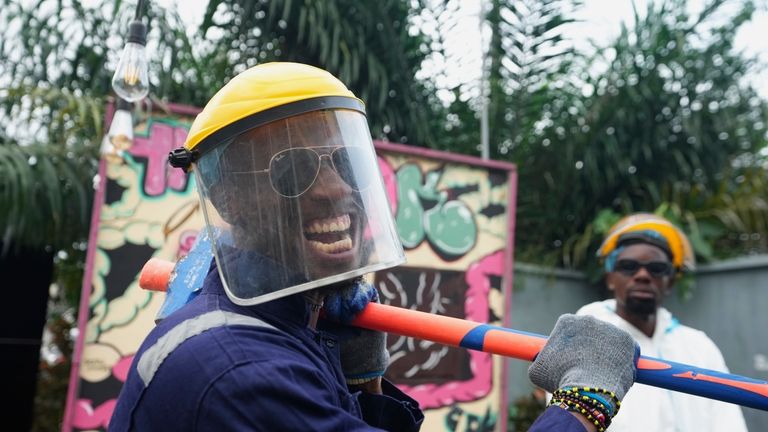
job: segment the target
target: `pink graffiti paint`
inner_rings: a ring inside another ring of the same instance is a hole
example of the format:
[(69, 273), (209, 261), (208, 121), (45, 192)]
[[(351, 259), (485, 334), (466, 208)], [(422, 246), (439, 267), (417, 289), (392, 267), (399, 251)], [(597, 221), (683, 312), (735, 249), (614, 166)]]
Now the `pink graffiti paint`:
[[(116, 399), (111, 399), (94, 408), (90, 399), (79, 399), (76, 404), (72, 426), (77, 429), (88, 430), (102, 428), (106, 428), (115, 408), (116, 403)], [(121, 382), (125, 382), (133, 360), (135, 355), (130, 355), (122, 358), (112, 367), (112, 375)]]
[(111, 399), (94, 408), (90, 399), (78, 399), (75, 408), (72, 424), (74, 428), (82, 430), (92, 430), (102, 428), (106, 429), (116, 404), (116, 399)]
[(390, 204), (391, 210), (394, 216), (397, 212), (397, 178), (394, 170), (387, 160), (382, 157), (378, 157), (378, 163), (384, 183), (386, 193)]
[(177, 260), (187, 255), (193, 246), (198, 234), (198, 231), (188, 230), (181, 233), (179, 237), (179, 248), (177, 252)]
[(147, 158), (144, 183), (144, 192), (149, 196), (159, 196), (169, 187), (179, 191), (185, 187), (187, 179), (183, 171), (170, 167), (167, 163), (167, 158), (170, 151), (183, 145), (188, 132), (182, 127), (175, 127), (164, 123), (154, 122), (150, 120), (148, 137), (135, 136), (130, 152), (134, 156)]
[[(390, 208), (394, 216), (397, 206), (397, 185), (395, 172), (386, 160), (382, 157), (378, 157), (378, 164), (383, 177), (385, 189), (390, 206)], [(363, 235), (365, 239), (371, 239), (377, 235), (382, 231), (381, 227), (376, 218), (369, 220), (364, 232)]]
[(135, 355), (130, 355), (122, 358), (112, 367), (112, 373), (115, 378), (122, 382), (125, 382), (131, 365)]
[[(493, 370), (492, 355), (485, 352), (470, 350), (470, 368), (474, 378), (464, 381), (457, 381), (441, 384), (425, 384), (411, 387), (403, 385), (398, 386), (404, 391), (419, 402), (420, 406), (425, 409), (436, 408), (450, 405), (459, 402), (466, 402), (476, 400), (488, 395), (492, 388), (493, 382)], [(483, 323), (487, 323), (490, 316), (488, 297), (491, 286), (490, 276), (502, 277), (504, 268), (503, 263), (504, 251), (500, 250), (484, 257), (470, 266), (466, 273), (465, 280), (469, 287), (466, 293), (465, 302), (465, 315), (466, 319)]]
[[(98, 406), (94, 408), (90, 399), (78, 399), (75, 406), (75, 410), (71, 425), (76, 429), (85, 430), (90, 430), (102, 428), (107, 428), (110, 419), (113, 413), (116, 403), (116, 399), (110, 399)], [(130, 355), (122, 358), (112, 367), (112, 375), (121, 382), (125, 382), (133, 360), (135, 355)]]

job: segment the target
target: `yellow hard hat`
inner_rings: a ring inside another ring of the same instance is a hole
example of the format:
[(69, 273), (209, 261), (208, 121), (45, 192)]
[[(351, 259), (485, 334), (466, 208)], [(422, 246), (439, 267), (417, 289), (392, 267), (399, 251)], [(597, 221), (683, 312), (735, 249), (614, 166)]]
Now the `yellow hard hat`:
[(690, 271), (695, 269), (695, 258), (693, 250), (687, 237), (680, 229), (664, 218), (650, 213), (637, 213), (625, 217), (612, 226), (596, 254), (602, 260), (622, 244), (632, 242), (641, 242), (651, 244), (659, 247), (671, 255), (672, 263), (678, 271)]
[(313, 111), (328, 109), (351, 109), (365, 114), (364, 105), (342, 82), (326, 71), (309, 65), (285, 62), (276, 62), (257, 65), (239, 74), (232, 79), (214, 95), (195, 119), (190, 129), (183, 149), (176, 149), (169, 157), (172, 166), (186, 169), (198, 158), (211, 149), (248, 130), (270, 122)]

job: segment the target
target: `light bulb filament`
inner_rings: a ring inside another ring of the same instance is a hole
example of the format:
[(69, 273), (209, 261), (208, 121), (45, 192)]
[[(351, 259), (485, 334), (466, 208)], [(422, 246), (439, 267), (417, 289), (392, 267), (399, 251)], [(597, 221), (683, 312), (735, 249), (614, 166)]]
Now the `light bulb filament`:
[(136, 85), (139, 80), (139, 68), (134, 65), (127, 65), (123, 79), (126, 84), (132, 86)]

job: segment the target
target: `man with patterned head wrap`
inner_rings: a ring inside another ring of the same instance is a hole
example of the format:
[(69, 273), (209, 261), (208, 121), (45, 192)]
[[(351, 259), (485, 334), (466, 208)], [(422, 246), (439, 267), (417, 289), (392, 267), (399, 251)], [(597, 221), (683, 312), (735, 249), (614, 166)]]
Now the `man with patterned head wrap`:
[[(606, 286), (613, 294), (613, 299), (588, 304), (578, 311), (577, 315), (590, 315), (615, 325), (631, 334), (638, 343), (642, 354), (650, 356), (724, 372), (728, 371), (721, 352), (710, 338), (702, 332), (681, 324), (662, 304), (665, 297), (671, 293), (675, 282), (682, 274), (695, 269), (695, 258), (688, 239), (682, 231), (664, 218), (652, 214), (640, 213), (625, 217), (611, 228), (598, 251), (598, 256), (604, 268)], [(621, 413), (613, 420), (612, 431), (677, 431), (684, 432), (747, 431), (740, 408), (735, 405), (642, 385), (635, 385), (622, 402)]]

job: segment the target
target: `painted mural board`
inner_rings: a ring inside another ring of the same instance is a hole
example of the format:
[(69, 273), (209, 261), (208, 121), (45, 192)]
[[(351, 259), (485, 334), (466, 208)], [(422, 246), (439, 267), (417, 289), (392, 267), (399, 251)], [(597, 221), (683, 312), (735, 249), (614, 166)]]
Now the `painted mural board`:
[[(133, 144), (122, 159), (103, 159), (100, 164), (100, 182), (95, 199), (79, 325), (63, 431), (105, 431), (134, 352), (151, 328), (165, 295), (140, 289), (137, 275), (151, 256), (174, 261), (186, 254), (204, 225), (193, 178), (166, 165), (167, 152), (182, 145), (196, 108), (172, 105), (172, 113), (153, 113), (135, 126)], [(407, 264), (372, 276), (384, 303), (493, 324), (505, 325), (511, 290), (516, 172), (513, 165), (377, 141), (380, 166), (401, 240), (406, 248)], [(387, 339), (392, 361), (387, 376), (419, 401), (426, 413), (424, 431), (477, 431), (506, 430), (506, 383), (504, 358), (392, 335)]]

